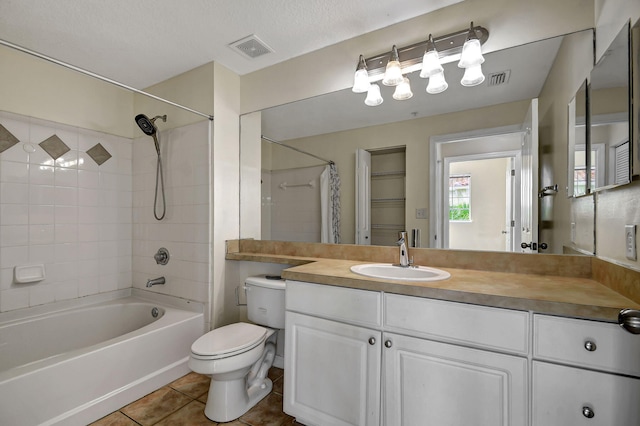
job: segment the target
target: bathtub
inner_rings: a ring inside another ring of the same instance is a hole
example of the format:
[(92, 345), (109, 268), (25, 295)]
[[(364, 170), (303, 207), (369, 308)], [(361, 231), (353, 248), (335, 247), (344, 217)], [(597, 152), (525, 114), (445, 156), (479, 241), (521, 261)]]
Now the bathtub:
[(189, 372), (187, 365), (191, 344), (204, 333), (204, 320), (201, 305), (170, 298), (144, 294), (149, 292), (128, 289), (111, 296), (79, 299), (80, 306), (72, 307), (73, 303), (0, 314), (0, 425), (85, 425), (139, 398)]

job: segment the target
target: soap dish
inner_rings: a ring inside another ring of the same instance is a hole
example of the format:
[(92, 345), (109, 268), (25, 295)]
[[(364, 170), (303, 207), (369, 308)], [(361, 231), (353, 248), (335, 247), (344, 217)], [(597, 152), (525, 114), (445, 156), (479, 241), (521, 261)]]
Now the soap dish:
[(44, 264), (34, 264), (30, 265), (19, 265), (14, 267), (14, 279), (15, 283), (29, 283), (41, 281), (45, 279), (45, 271)]

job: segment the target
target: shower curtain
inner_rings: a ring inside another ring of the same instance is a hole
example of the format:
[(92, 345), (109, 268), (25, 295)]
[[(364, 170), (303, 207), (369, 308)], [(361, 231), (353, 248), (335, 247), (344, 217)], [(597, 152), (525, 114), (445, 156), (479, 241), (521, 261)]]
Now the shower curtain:
[(321, 243), (340, 243), (340, 178), (338, 174), (337, 168), (334, 163), (330, 163), (325, 169), (320, 176), (321, 208)]

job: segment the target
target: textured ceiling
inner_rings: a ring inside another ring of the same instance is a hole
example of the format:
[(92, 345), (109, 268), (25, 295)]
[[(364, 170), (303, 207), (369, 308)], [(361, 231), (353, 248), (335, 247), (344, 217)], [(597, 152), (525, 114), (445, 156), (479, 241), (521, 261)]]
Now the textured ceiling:
[[(0, 39), (26, 48), (140, 89), (144, 88), (214, 60), (242, 75), (304, 54), (432, 11), (463, 0), (456, 0), (194, 0), (0, 0)], [(275, 52), (251, 60), (231, 49), (227, 45), (254, 33)]]

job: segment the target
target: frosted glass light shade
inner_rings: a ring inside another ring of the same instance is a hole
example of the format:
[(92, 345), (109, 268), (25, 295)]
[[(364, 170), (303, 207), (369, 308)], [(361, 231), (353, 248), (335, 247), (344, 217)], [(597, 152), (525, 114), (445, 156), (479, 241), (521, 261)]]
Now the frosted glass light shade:
[(436, 94), (440, 93), (444, 91), (448, 88), (448, 84), (445, 79), (443, 71), (438, 73), (434, 74), (429, 77), (429, 82), (426, 89), (427, 93), (432, 94)]
[(483, 75), (481, 65), (477, 63), (477, 65), (470, 66), (466, 69), (461, 82), (462, 85), (468, 87), (475, 86), (481, 84), (485, 80), (485, 76)]
[(386, 67), (386, 69), (382, 83), (387, 86), (396, 86), (403, 82), (403, 76), (401, 70), (400, 63), (397, 61), (389, 61)]
[(366, 69), (358, 69), (354, 75), (354, 84), (352, 90), (355, 93), (363, 93), (368, 91), (370, 87), (370, 83), (368, 73)]
[(410, 82), (408, 78), (404, 76), (403, 82), (396, 86), (393, 96), (394, 100), (405, 100), (410, 99), (413, 95), (412, 90), (411, 92)]
[(430, 77), (435, 74), (443, 72), (443, 68), (440, 62), (438, 54), (436, 50), (426, 51), (423, 57), (422, 67), (420, 75), (421, 78), (426, 78)]
[(380, 92), (380, 87), (376, 84), (371, 84), (367, 94), (367, 96), (364, 102), (367, 106), (377, 106), (383, 103), (383, 99)]
[(463, 68), (467, 68), (471, 66), (483, 64), (484, 58), (481, 51), (481, 46), (480, 42), (477, 38), (473, 38), (466, 41), (463, 46), (460, 60), (457, 67)]

